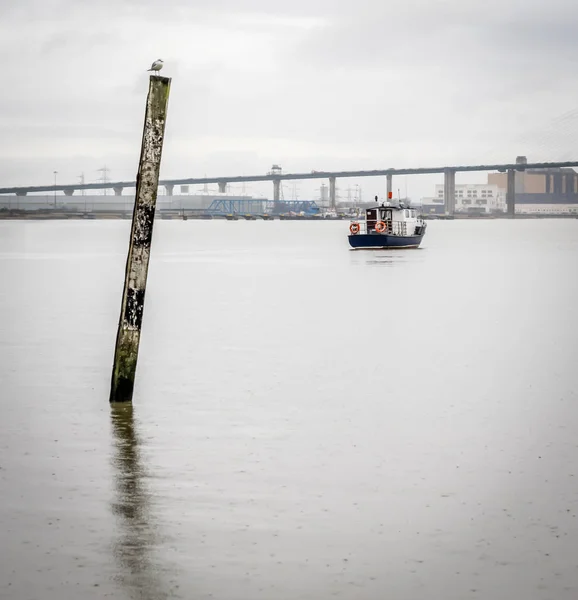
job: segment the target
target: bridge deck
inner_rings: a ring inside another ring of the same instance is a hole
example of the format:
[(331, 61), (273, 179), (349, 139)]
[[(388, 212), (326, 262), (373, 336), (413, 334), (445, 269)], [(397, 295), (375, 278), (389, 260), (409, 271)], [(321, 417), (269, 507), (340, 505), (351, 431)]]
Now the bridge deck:
[[(461, 172), (523, 170), (534, 170), (578, 167), (578, 161), (566, 161), (564, 162), (549, 162), (521, 164), (517, 163), (432, 167), (371, 170), (343, 171), (313, 171), (306, 173), (264, 174), (260, 175), (172, 179), (159, 181), (159, 185), (163, 186), (186, 185), (193, 185), (209, 183), (230, 183), (287, 180), (296, 180), (384, 176), (438, 174), (448, 172)], [(137, 185), (135, 181), (120, 182), (31, 186), (9, 187), (0, 188), (0, 194), (24, 194), (37, 192), (72, 191), (95, 189), (133, 188)]]

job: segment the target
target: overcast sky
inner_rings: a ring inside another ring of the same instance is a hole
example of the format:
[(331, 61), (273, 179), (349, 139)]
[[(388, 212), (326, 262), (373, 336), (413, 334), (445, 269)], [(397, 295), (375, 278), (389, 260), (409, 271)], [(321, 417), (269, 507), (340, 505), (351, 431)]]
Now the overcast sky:
[[(526, 154), (530, 160), (565, 160), (578, 158), (578, 0), (201, 0), (0, 0), (0, 40), (4, 82), (0, 96), (0, 186), (51, 183), (55, 169), (61, 182), (75, 182), (82, 171), (89, 182), (101, 176), (97, 170), (106, 163), (114, 180), (134, 179), (138, 160), (150, 62), (159, 57), (165, 61), (164, 74), (173, 78), (161, 177), (265, 173), (275, 162), (288, 171), (363, 169), (515, 160), (517, 154)], [(431, 180), (415, 181), (411, 180), (410, 196), (431, 192)], [(383, 193), (383, 181), (363, 180), (365, 194)], [(299, 184), (299, 197), (315, 197), (318, 182)], [(269, 185), (250, 189), (270, 195)], [(342, 191), (356, 181), (339, 182)]]

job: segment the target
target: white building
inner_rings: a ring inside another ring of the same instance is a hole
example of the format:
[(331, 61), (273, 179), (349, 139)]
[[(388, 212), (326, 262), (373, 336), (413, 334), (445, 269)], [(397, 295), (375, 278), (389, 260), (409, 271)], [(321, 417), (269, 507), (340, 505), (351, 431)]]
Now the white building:
[[(493, 184), (455, 184), (455, 212), (462, 212), (479, 213), (502, 212), (506, 212), (506, 194), (504, 190)], [(443, 208), (444, 202), (444, 184), (439, 184), (435, 186), (435, 193), (434, 197), (421, 199), (426, 213), (428, 205), (433, 208), (437, 205)]]

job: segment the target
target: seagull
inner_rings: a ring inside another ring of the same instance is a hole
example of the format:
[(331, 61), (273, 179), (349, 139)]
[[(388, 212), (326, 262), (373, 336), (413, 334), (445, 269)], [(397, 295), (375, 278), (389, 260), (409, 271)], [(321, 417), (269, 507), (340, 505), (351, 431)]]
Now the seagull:
[(157, 59), (157, 60), (153, 62), (150, 69), (147, 70), (149, 71), (153, 71), (158, 72), (162, 69), (163, 65), (163, 63), (162, 59)]

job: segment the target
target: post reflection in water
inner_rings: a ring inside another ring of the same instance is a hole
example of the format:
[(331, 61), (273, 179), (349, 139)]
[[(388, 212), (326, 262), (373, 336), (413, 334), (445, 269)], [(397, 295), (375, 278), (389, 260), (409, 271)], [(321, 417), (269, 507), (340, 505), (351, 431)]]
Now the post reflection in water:
[(114, 555), (119, 571), (119, 581), (131, 598), (156, 600), (168, 597), (161, 580), (159, 565), (155, 564), (153, 554), (158, 537), (151, 511), (150, 494), (146, 485), (146, 470), (143, 465), (139, 438), (131, 404), (111, 405), (111, 415), (114, 450), (112, 460), (115, 488), (115, 498), (110, 506), (117, 521), (118, 533), (113, 548)]

